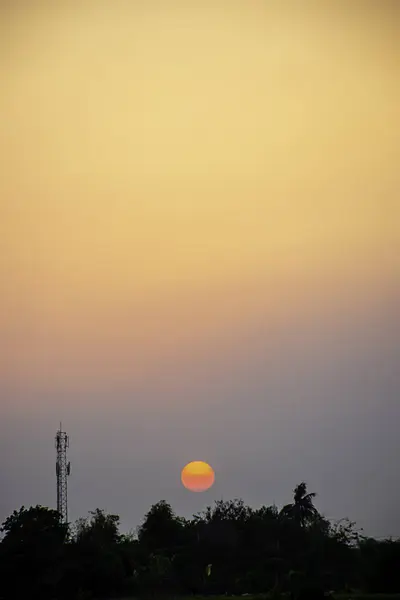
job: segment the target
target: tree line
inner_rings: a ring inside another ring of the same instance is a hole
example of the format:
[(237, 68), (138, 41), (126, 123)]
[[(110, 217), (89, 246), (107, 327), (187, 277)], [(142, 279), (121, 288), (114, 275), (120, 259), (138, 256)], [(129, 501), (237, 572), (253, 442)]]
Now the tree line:
[(20, 509), (7, 518), (1, 528), (3, 536), (0, 545), (0, 599), (11, 600), (26, 598), (57, 599), (94, 598), (128, 595), (140, 597), (148, 595), (183, 594), (219, 595), (268, 594), (277, 597), (287, 593), (297, 600), (305, 589), (338, 592), (356, 590), (365, 593), (400, 593), (400, 540), (389, 539), (380, 541), (363, 536), (350, 521), (331, 522), (319, 513), (314, 503), (315, 493), (309, 493), (304, 482), (295, 487), (292, 502), (279, 510), (275, 505), (252, 509), (241, 500), (217, 501), (203, 512), (188, 519), (177, 516), (167, 502), (161, 501), (150, 508), (136, 534), (123, 535), (119, 529), (119, 517), (97, 509), (73, 524), (63, 524), (57, 511), (41, 506)]

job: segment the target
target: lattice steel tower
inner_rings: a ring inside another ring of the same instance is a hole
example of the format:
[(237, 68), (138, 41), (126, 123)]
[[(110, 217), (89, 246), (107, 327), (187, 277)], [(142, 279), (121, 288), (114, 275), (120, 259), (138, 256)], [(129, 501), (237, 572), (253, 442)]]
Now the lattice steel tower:
[(57, 480), (57, 511), (60, 513), (63, 524), (68, 522), (68, 509), (67, 486), (67, 481), (70, 474), (70, 462), (67, 462), (67, 449), (69, 446), (69, 438), (66, 433), (62, 431), (62, 427), (60, 422), (60, 428), (57, 432), (55, 440), (55, 445), (57, 452), (56, 472)]

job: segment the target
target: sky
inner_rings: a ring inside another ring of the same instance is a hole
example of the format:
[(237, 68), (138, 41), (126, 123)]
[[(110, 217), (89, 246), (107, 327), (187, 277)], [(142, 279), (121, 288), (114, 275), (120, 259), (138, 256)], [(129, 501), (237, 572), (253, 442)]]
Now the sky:
[[(120, 515), (123, 531), (134, 530), (152, 504), (165, 498), (181, 516), (193, 515), (217, 499), (241, 497), (252, 506), (289, 503), (294, 486), (304, 479), (317, 494), (316, 506), (330, 519), (351, 518), (371, 536), (400, 536), (398, 461), (400, 454), (400, 320), (400, 240), (399, 13), (398, 0), (280, 0), (112, 0), (13, 0), (0, 2), (0, 459), (0, 522), (21, 505), (56, 506), (55, 436), (60, 420), (70, 437), (69, 518), (73, 520), (98, 507)], [(204, 494), (189, 493), (180, 483), (180, 469), (191, 460), (207, 460), (215, 470), (216, 484)]]

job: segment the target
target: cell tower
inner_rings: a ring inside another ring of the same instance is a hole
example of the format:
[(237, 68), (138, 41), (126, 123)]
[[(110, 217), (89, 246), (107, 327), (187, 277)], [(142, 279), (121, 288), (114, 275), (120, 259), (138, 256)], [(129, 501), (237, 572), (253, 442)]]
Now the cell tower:
[(68, 509), (67, 486), (67, 481), (70, 474), (70, 462), (67, 462), (67, 449), (69, 446), (69, 438), (66, 433), (62, 431), (62, 427), (60, 422), (60, 428), (57, 432), (55, 440), (55, 445), (57, 452), (56, 472), (57, 480), (57, 510), (61, 516), (62, 522), (67, 524), (68, 520)]

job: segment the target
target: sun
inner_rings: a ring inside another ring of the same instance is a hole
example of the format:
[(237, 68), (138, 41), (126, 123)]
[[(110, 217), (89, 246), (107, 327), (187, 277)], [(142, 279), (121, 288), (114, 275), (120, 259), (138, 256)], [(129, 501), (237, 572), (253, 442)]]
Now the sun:
[(194, 461), (189, 463), (182, 469), (181, 476), (181, 480), (184, 487), (193, 492), (202, 492), (208, 490), (214, 484), (215, 478), (215, 474), (213, 468), (208, 463), (201, 461)]

